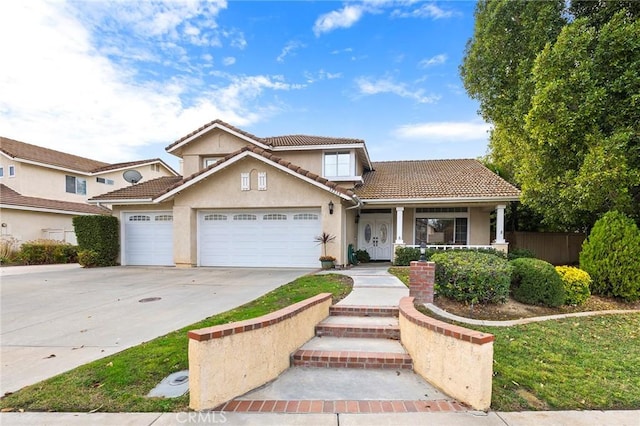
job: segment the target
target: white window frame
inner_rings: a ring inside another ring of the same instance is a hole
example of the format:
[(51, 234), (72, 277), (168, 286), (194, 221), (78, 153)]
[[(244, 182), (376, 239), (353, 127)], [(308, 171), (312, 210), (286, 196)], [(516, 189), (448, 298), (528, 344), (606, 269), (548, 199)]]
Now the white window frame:
[(0, 166), (0, 178), (3, 178), (4, 176), (4, 167)]
[[(87, 195), (87, 182), (85, 178), (80, 178), (75, 176), (69, 175), (65, 175), (65, 192), (68, 193), (80, 195)], [(75, 192), (71, 192), (67, 190), (67, 178), (73, 178), (74, 180)], [(79, 188), (83, 188), (85, 192), (79, 192)], [(83, 186), (79, 185), (80, 180), (81, 181), (85, 184)]]
[(244, 191), (250, 191), (251, 187), (250, 186), (250, 173), (241, 173), (241, 190)]
[(204, 157), (202, 161), (203, 168), (206, 168), (213, 164), (214, 164), (219, 161), (225, 157)]
[[(355, 156), (353, 150), (343, 150), (338, 149), (330, 151), (325, 151), (323, 154), (323, 176), (326, 178), (351, 178), (355, 176)], [(345, 154), (349, 156), (349, 170), (345, 173), (339, 173), (339, 156)], [(329, 170), (329, 167), (327, 165), (327, 158), (335, 156), (335, 170)]]
[(8, 176), (11, 178), (16, 176), (16, 170), (14, 165), (9, 165), (8, 168)]
[(261, 191), (266, 191), (267, 189), (267, 176), (266, 172), (259, 172), (258, 175), (258, 190)]
[(415, 213), (413, 220), (413, 229), (412, 233), (413, 245), (418, 244), (416, 241), (416, 219), (454, 219), (454, 239), (455, 237), (455, 219), (460, 218), (466, 218), (467, 222), (466, 244), (464, 244), (469, 246), (471, 225), (469, 211), (465, 212), (451, 212), (433, 213), (429, 212), (425, 213)]

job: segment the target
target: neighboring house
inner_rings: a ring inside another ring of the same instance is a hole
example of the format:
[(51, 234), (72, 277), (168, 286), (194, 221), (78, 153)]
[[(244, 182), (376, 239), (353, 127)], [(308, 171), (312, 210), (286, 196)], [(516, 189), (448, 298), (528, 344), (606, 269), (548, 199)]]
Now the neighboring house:
[[(162, 177), (90, 198), (89, 203), (111, 206), (121, 221), (121, 264), (127, 265), (316, 267), (322, 249), (313, 238), (325, 231), (337, 237), (328, 247), (328, 254), (335, 256), (338, 264), (348, 264), (348, 247), (367, 250), (373, 260), (391, 260), (397, 246), (438, 243), (456, 246), (492, 246), (506, 251), (508, 245), (504, 239), (504, 211), (506, 203), (519, 200), (520, 191), (475, 160), (444, 160), (371, 162), (364, 140), (297, 135), (261, 138), (216, 119), (170, 145), (165, 150), (182, 160), (184, 177)], [(490, 242), (491, 214), (496, 211), (496, 239)]]
[(132, 185), (122, 177), (125, 171), (136, 170), (142, 177), (140, 182), (164, 176), (177, 176), (176, 172), (162, 161), (158, 159), (112, 164), (73, 155), (6, 138), (0, 136), (0, 237), (16, 239), (18, 244), (37, 239), (54, 239), (76, 244), (72, 221), (73, 216), (93, 214), (111, 214), (111, 210), (103, 206), (87, 204), (87, 200), (99, 194)]

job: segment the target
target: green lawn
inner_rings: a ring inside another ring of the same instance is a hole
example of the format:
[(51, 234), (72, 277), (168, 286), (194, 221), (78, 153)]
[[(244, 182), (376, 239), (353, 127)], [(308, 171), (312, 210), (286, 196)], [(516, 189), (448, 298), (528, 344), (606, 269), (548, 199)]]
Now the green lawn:
[(74, 412), (160, 412), (183, 411), (188, 409), (188, 395), (173, 399), (145, 398), (146, 394), (170, 373), (188, 369), (187, 331), (200, 328), (258, 317), (321, 293), (334, 293), (334, 302), (343, 298), (351, 291), (352, 279), (339, 274), (305, 276), (283, 286), (245, 305), (209, 318), (200, 322), (108, 357), (101, 359), (26, 388), (0, 399), (0, 409), (7, 410)]
[(495, 335), (494, 350), (494, 369), (492, 409), (502, 411), (537, 410), (587, 410), (640, 409), (640, 313), (631, 314), (594, 316), (542, 322), (505, 328), (489, 327), (473, 327)]

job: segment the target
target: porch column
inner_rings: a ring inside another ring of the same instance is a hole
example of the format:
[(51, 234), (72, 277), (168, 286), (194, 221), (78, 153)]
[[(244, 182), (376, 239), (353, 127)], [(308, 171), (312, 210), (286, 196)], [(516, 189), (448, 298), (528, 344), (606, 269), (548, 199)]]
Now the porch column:
[(504, 213), (506, 206), (504, 205), (498, 205), (496, 208), (496, 238), (495, 243), (502, 244), (506, 243), (504, 236)]
[(396, 207), (397, 218), (396, 219), (397, 224), (396, 225), (396, 239), (395, 244), (404, 244), (403, 237), (402, 239), (403, 231), (403, 215), (404, 207)]

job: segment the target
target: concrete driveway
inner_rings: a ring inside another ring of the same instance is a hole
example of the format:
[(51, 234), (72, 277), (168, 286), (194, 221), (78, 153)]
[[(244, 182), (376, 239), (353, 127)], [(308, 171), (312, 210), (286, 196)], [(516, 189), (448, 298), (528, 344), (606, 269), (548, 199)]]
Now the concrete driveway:
[(112, 354), (246, 303), (298, 277), (315, 271), (311, 269), (215, 268), (201, 268), (185, 269), (154, 267), (117, 267), (84, 269), (76, 265), (14, 267), (0, 268), (0, 344), (1, 348), (0, 395), (17, 390), (99, 358)]

